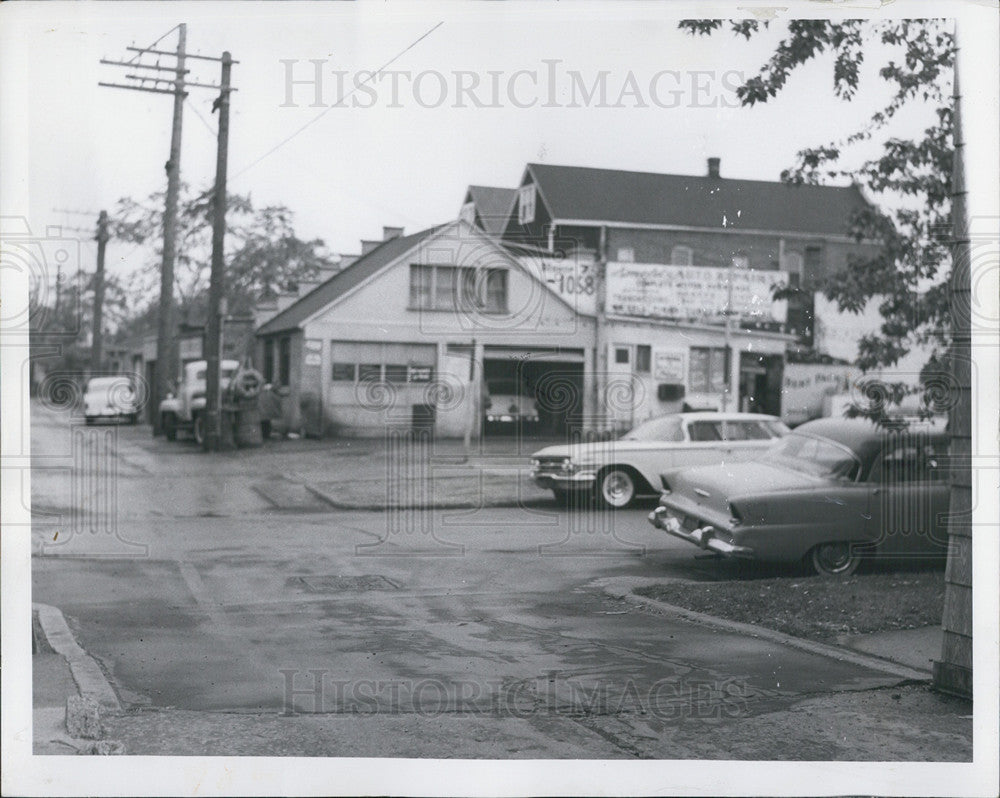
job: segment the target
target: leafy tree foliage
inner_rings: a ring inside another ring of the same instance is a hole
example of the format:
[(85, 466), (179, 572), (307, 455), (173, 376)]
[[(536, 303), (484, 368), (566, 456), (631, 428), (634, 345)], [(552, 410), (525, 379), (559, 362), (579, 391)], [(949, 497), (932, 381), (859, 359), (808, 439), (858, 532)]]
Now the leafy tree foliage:
[[(795, 70), (821, 58), (832, 59), (831, 93), (842, 101), (852, 101), (864, 79), (880, 78), (889, 95), (860, 128), (840, 139), (822, 142), (798, 152), (795, 163), (781, 174), (784, 182), (813, 184), (849, 180), (861, 184), (885, 210), (871, 209), (844, 220), (845, 231), (857, 239), (879, 242), (877, 255), (850, 259), (845, 269), (817, 286), (844, 311), (858, 312), (876, 296), (883, 321), (879, 333), (864, 335), (859, 342), (858, 366), (865, 371), (892, 367), (917, 344), (933, 353), (923, 372), (925, 383), (940, 378), (944, 355), (948, 347), (950, 318), (946, 282), (951, 265), (950, 240), (953, 110), (951, 99), (955, 44), (949, 21), (934, 19), (848, 20), (792, 20), (766, 63), (736, 90), (740, 102), (748, 108), (776, 97)], [(711, 35), (727, 29), (733, 36), (749, 40), (771, 26), (770, 21), (685, 20), (679, 26), (694, 35)], [(892, 133), (891, 124), (904, 107), (921, 104), (932, 110), (930, 124), (916, 137), (900, 137)], [(880, 152), (859, 164), (849, 162), (867, 142), (880, 143)], [(906, 392), (899, 384), (885, 387), (888, 402), (898, 401)], [(865, 70), (866, 51), (886, 54), (881, 63)]]
[[(229, 312), (235, 314), (249, 312), (258, 299), (273, 297), (290, 286), (314, 278), (321, 269), (333, 268), (337, 263), (320, 239), (305, 241), (295, 236), (292, 212), (282, 204), (256, 208), (249, 195), (230, 194), (227, 198), (226, 274), (225, 289)], [(211, 191), (195, 195), (185, 184), (178, 212), (177, 252), (175, 262), (175, 288), (181, 314), (201, 315), (206, 305), (211, 264), (212, 206)], [(114, 213), (113, 234), (117, 239), (139, 245), (153, 245), (155, 255), (140, 272), (134, 290), (157, 296), (162, 252), (163, 192), (153, 194), (144, 200), (121, 198)]]

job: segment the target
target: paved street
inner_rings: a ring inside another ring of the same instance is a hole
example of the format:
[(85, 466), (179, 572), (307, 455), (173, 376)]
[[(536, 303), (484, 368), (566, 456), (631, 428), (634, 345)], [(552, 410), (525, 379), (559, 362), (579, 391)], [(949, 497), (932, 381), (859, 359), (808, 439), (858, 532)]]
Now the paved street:
[[(731, 565), (694, 558), (691, 547), (658, 533), (644, 520), (649, 507), (613, 514), (562, 511), (523, 480), (526, 456), (500, 444), (465, 461), (453, 442), (433, 451), (388, 448), (379, 441), (269, 440), (262, 449), (206, 456), (191, 443), (151, 438), (148, 427), (87, 427), (37, 404), (33, 406), (33, 601), (60, 608), (82, 647), (100, 662), (128, 712), (110, 723), (132, 753), (288, 754), (346, 756), (530, 757), (881, 758), (950, 758), (967, 745), (968, 722), (952, 704), (924, 692), (904, 696), (914, 714), (904, 722), (899, 698), (885, 691), (901, 679), (883, 671), (690, 622), (614, 597), (605, 587), (641, 580), (747, 578)], [(415, 473), (468, 482), (470, 469), (487, 485), (499, 481), (524, 491), (505, 507), (461, 507), (378, 511), (337, 508), (328, 501), (338, 482), (387, 481), (412, 491)]]

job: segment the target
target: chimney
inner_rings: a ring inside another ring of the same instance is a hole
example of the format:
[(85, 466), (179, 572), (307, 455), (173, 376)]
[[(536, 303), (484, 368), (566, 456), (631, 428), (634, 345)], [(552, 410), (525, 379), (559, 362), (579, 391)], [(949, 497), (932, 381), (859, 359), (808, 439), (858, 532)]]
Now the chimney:
[(383, 241), (386, 241), (403, 236), (404, 227), (399, 227), (383, 226)]
[(721, 159), (718, 157), (710, 157), (707, 159), (708, 171), (708, 177), (713, 178), (720, 178), (720, 167)]
[(362, 256), (367, 254), (373, 250), (383, 242), (376, 240), (361, 240), (361, 254)]

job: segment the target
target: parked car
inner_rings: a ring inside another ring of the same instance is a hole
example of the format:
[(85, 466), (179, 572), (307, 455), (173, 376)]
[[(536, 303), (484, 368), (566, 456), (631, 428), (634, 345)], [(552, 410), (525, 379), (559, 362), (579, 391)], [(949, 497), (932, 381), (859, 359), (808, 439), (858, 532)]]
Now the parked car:
[(778, 418), (770, 415), (742, 413), (692, 412), (665, 415), (642, 423), (616, 440), (584, 443), (547, 447), (535, 453), (532, 459), (532, 477), (540, 487), (552, 490), (558, 500), (565, 500), (570, 494), (582, 492), (596, 497), (604, 507), (625, 508), (641, 495), (657, 495), (660, 474), (669, 468), (739, 461), (750, 458), (773, 444), (774, 440), (787, 433), (788, 429)]
[(534, 398), (514, 379), (491, 379), (486, 381), (483, 402), (484, 419), (489, 424), (537, 423), (539, 419), (537, 404)]
[(848, 575), (854, 572), (864, 556), (876, 552), (881, 556), (944, 556), (947, 552), (946, 517), (950, 501), (945, 464), (948, 442), (941, 424), (924, 422), (882, 428), (867, 420), (827, 418), (803, 423), (759, 458), (752, 462), (672, 471), (663, 475), (661, 505), (648, 516), (652, 524), (670, 534), (725, 557), (791, 562), (803, 561), (821, 575)]
[[(184, 430), (190, 431), (198, 444), (204, 441), (204, 411), (206, 400), (206, 374), (207, 364), (205, 360), (190, 362), (184, 366), (181, 384), (160, 403), (159, 410), (163, 430), (167, 439), (172, 441), (176, 439), (178, 431)], [(228, 386), (230, 380), (239, 367), (239, 362), (235, 360), (222, 360), (220, 366), (220, 391), (224, 391)]]
[(107, 377), (95, 377), (87, 381), (83, 397), (84, 415), (86, 424), (92, 424), (99, 420), (126, 421), (131, 424), (136, 424), (139, 411), (135, 389), (130, 375), (124, 374)]

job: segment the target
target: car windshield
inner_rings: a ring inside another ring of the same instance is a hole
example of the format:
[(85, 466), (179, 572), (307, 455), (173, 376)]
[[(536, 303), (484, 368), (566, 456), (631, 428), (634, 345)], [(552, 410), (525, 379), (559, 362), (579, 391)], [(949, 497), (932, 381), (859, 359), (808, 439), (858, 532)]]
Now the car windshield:
[(860, 469), (860, 461), (851, 451), (841, 445), (827, 439), (799, 433), (793, 432), (783, 438), (767, 451), (767, 458), (781, 461), (793, 468), (815, 476), (851, 480), (855, 479)]
[(637, 426), (622, 436), (620, 440), (683, 442), (683, 435), (680, 418), (676, 416), (663, 416), (645, 422)]

